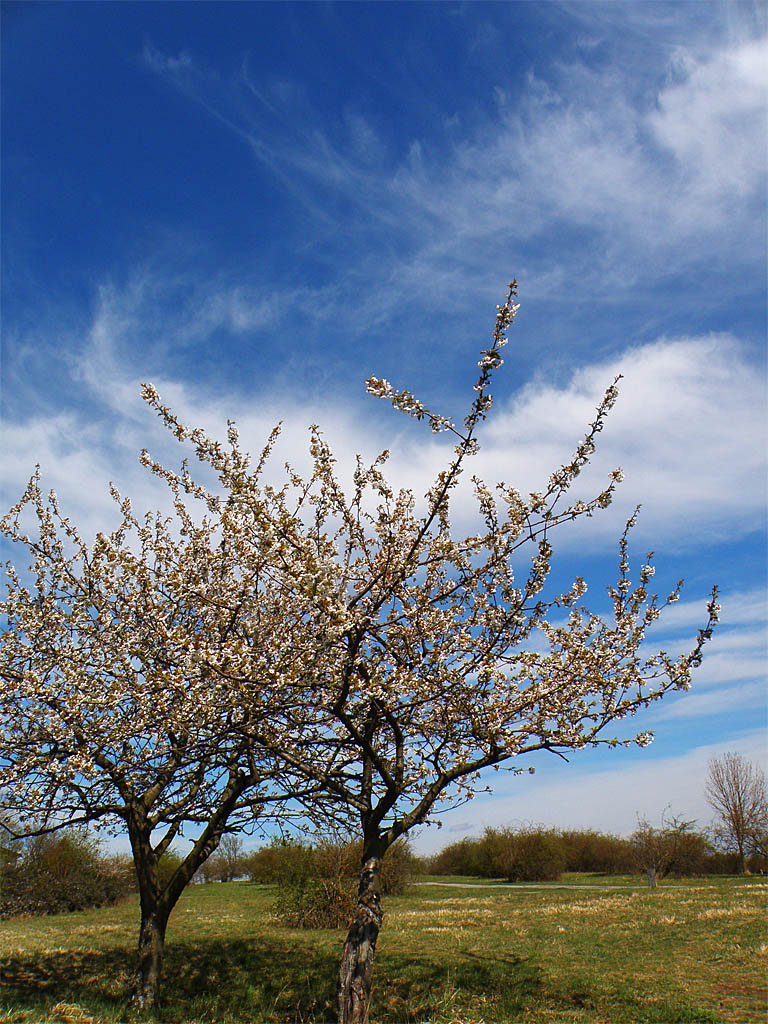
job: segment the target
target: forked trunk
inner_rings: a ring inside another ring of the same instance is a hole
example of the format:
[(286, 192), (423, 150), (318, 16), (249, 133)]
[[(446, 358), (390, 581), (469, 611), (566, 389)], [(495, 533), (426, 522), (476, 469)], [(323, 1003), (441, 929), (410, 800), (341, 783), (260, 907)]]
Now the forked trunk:
[(364, 857), (359, 886), (356, 911), (348, 932), (341, 957), (337, 989), (339, 1013), (339, 1024), (367, 1024), (371, 992), (373, 966), (376, 944), (383, 919), (379, 890), (381, 859), (377, 854)]
[(145, 815), (128, 821), (141, 909), (141, 922), (138, 947), (138, 962), (130, 990), (129, 1005), (143, 1013), (150, 1013), (158, 1007), (166, 928), (170, 915), (183, 892), (197, 870), (218, 846), (226, 820), (248, 780), (240, 777), (228, 790), (227, 794), (192, 849), (182, 861), (165, 884), (161, 884), (158, 875), (159, 858), (151, 843), (151, 830), (147, 824)]
[[(138, 961), (130, 989), (129, 1004), (142, 1013), (151, 1013), (158, 1007), (166, 928), (170, 914), (197, 870), (217, 848), (229, 818), (245, 790), (255, 782), (254, 776), (238, 774), (233, 768), (217, 805), (210, 810), (210, 818), (189, 852), (176, 867), (167, 881), (162, 881), (157, 872), (162, 856), (176, 835), (183, 817), (170, 826), (162, 841), (153, 848), (152, 841), (153, 825), (149, 813), (163, 788), (156, 785), (140, 796), (131, 796), (126, 817), (141, 908), (141, 922), (138, 946)], [(120, 783), (127, 790), (124, 778)]]
[(158, 906), (147, 911), (143, 907), (138, 949), (138, 962), (133, 981), (130, 1002), (131, 1006), (143, 1013), (151, 1012), (157, 1009), (168, 913)]

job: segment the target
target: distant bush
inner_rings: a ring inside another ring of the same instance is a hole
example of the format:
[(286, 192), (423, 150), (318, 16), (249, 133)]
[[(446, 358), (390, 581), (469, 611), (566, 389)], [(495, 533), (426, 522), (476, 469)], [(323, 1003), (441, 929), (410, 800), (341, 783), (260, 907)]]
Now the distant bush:
[(269, 845), (245, 855), (243, 862), (244, 872), (251, 881), (264, 884), (291, 885), (294, 880), (313, 875), (314, 853), (311, 845), (276, 837)]
[(449, 845), (429, 860), (429, 873), (444, 875), (462, 875), (489, 878), (498, 877), (504, 874), (498, 863), (509, 829), (500, 830), (487, 828), (481, 837), (464, 839)]
[(706, 837), (694, 831), (694, 822), (673, 817), (668, 819), (663, 818), (660, 827), (651, 826), (647, 821), (640, 821), (631, 841), (635, 850), (637, 867), (647, 873), (649, 885), (655, 886), (657, 881), (668, 875), (684, 877), (702, 874), (707, 872), (713, 850)]
[[(537, 827), (527, 826), (516, 830), (503, 830), (493, 835), (498, 848), (495, 857), (496, 874), (512, 882), (531, 881), (556, 881), (565, 869), (567, 859), (565, 845), (561, 837), (557, 832)], [(487, 830), (487, 834), (495, 830)]]
[[(715, 849), (707, 836), (693, 830), (693, 823), (673, 819), (656, 830), (644, 821), (631, 839), (590, 830), (548, 830), (541, 827), (487, 828), (481, 837), (462, 839), (445, 847), (426, 861), (426, 871), (434, 875), (461, 875), (490, 878), (504, 877), (516, 881), (555, 880), (562, 871), (613, 874), (631, 874), (656, 865), (657, 878), (669, 875), (684, 877), (706, 874), (738, 874), (738, 856)], [(765, 873), (768, 865), (764, 856), (756, 854), (746, 864), (752, 873)]]
[(746, 863), (747, 871), (751, 874), (759, 874), (764, 875), (768, 869), (768, 858), (760, 853), (752, 853), (747, 859)]
[(739, 873), (739, 857), (738, 853), (722, 851), (710, 849), (704, 862), (703, 869), (703, 873), (707, 874), (726, 875), (733, 875)]
[(543, 880), (558, 876), (563, 871), (596, 872), (611, 874), (630, 873), (636, 869), (633, 847), (629, 840), (589, 830), (556, 831), (537, 826), (527, 826), (497, 829), (487, 828), (481, 837), (463, 839), (446, 847), (429, 859), (428, 869), (431, 874), (462, 875), (481, 877), (509, 877), (512, 872), (522, 880)]
[(127, 857), (102, 858), (96, 841), (75, 829), (26, 839), (15, 848), (13, 858), (4, 858), (0, 866), (0, 916), (41, 915), (79, 910), (118, 902), (134, 890), (135, 885), (131, 859)]
[(479, 850), (479, 839), (463, 839), (447, 846), (430, 858), (428, 868), (430, 874), (439, 875), (452, 875), (481, 876)]
[(182, 863), (182, 856), (172, 849), (167, 851), (160, 857), (157, 867), (157, 872), (158, 882), (161, 888), (165, 887)]
[[(276, 885), (278, 890), (275, 908), (277, 914), (289, 926), (307, 928), (335, 928), (347, 925), (354, 911), (362, 857), (361, 843), (332, 840), (322, 840), (315, 845), (279, 839), (244, 858), (245, 869), (253, 881)], [(382, 895), (393, 895), (404, 892), (410, 877), (420, 866), (407, 843), (400, 841), (391, 847), (383, 859), (380, 886)]]
[(561, 833), (566, 853), (566, 872), (588, 872), (608, 874), (632, 874), (636, 868), (634, 847), (629, 840), (614, 835), (602, 833), (592, 830), (568, 830)]
[(706, 837), (692, 830), (680, 836), (670, 864), (669, 874), (679, 877), (689, 877), (707, 873), (707, 862), (712, 849)]

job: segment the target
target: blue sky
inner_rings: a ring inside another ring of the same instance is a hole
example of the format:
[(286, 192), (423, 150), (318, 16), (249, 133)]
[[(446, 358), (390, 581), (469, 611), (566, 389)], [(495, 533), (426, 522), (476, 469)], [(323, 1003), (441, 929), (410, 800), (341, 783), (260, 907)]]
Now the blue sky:
[[(141, 448), (177, 459), (139, 395), (140, 381), (150, 380), (185, 420), (220, 434), (231, 416), (255, 449), (277, 418), (286, 422), (280, 455), (302, 464), (308, 423), (320, 422), (343, 463), (391, 447), (393, 477), (421, 495), (447, 455), (445, 442), (364, 395), (363, 379), (374, 372), (447, 414), (461, 417), (469, 403), (477, 353), (485, 345), (508, 279), (518, 277), (521, 303), (478, 460), (481, 475), (532, 491), (568, 455), (613, 375), (625, 377), (585, 488), (599, 488), (607, 470), (621, 464), (626, 478), (613, 508), (554, 542), (562, 578), (581, 571), (597, 595), (614, 570), (617, 536), (636, 502), (644, 505), (633, 543), (636, 557), (654, 549), (660, 590), (686, 577), (685, 597), (657, 633), (657, 645), (673, 649), (696, 631), (711, 584), (722, 586), (723, 624), (690, 694), (666, 701), (642, 722), (658, 736), (651, 748), (538, 763), (536, 777), (496, 779), (496, 795), (446, 815), (443, 832), (421, 836), (423, 850), (487, 824), (524, 820), (632, 831), (637, 813), (658, 820), (664, 808), (708, 822), (703, 792), (707, 758), (731, 749), (766, 762), (766, 105), (768, 77), (765, 6), (746, 3), (465, 3), (461, 4), (3, 3), (2, 459), (0, 505), (13, 504), (36, 462), (72, 517), (92, 533), (110, 523), (109, 479), (148, 508), (164, 499), (136, 458)], [(458, 524), (472, 520), (468, 496), (458, 496)]]

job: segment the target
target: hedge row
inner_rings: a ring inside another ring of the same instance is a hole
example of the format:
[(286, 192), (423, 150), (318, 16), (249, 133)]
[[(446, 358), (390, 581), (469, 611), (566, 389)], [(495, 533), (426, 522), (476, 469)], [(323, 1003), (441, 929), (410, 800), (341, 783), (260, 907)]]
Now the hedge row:
[[(525, 826), (520, 828), (486, 829), (481, 837), (463, 839), (446, 847), (427, 861), (427, 869), (431, 874), (502, 878), (512, 881), (542, 881), (558, 879), (563, 872), (586, 872), (612, 875), (637, 873), (646, 870), (647, 851), (642, 841), (648, 837), (641, 828), (631, 839), (589, 830), (564, 831)], [(682, 877), (704, 874), (734, 874), (738, 872), (738, 857), (714, 849), (705, 836), (688, 829), (675, 835), (675, 843), (664, 872)], [(752, 871), (765, 871), (764, 863), (749, 864)], [(662, 840), (665, 835), (664, 829), (658, 829), (656, 838)]]

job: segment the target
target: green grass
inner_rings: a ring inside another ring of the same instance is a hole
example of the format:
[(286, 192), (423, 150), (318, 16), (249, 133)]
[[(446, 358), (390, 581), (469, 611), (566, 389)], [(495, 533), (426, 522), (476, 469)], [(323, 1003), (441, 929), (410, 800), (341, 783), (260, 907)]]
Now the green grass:
[[(371, 1024), (545, 1024), (656, 1024), (764, 1022), (766, 1014), (768, 939), (765, 921), (767, 887), (758, 880), (696, 880), (696, 884), (666, 883), (654, 892), (639, 886), (635, 877), (631, 888), (581, 889), (478, 886), (476, 880), (456, 879), (462, 888), (416, 885), (406, 896), (385, 900), (385, 924), (378, 945)], [(343, 939), (342, 931), (301, 932), (283, 927), (270, 916), (274, 896), (270, 888), (244, 883), (193, 887), (183, 897), (169, 924), (162, 1020), (172, 1024), (309, 1024), (333, 1020), (335, 968)], [(69, 915), (0, 922), (0, 1024), (115, 1024), (132, 1020), (122, 1007), (136, 940), (137, 906), (132, 902), (117, 907)], [(601, 876), (584, 877), (584, 884), (601, 884)]]

